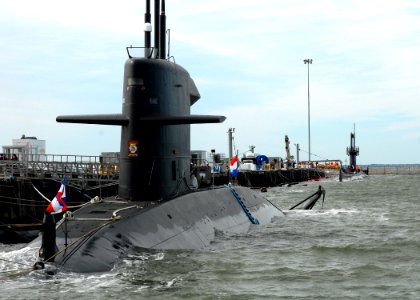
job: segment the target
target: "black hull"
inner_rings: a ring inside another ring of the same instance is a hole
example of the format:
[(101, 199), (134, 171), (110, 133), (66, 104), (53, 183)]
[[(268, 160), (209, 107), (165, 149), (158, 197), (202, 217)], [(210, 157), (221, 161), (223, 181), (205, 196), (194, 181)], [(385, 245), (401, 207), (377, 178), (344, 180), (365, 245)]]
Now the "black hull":
[[(150, 249), (204, 249), (214, 240), (216, 231), (239, 233), (246, 233), (252, 225), (251, 218), (257, 219), (260, 224), (268, 224), (275, 216), (283, 216), (283, 213), (258, 193), (244, 187), (238, 187), (234, 188), (245, 206), (249, 211), (249, 216), (245, 211), (229, 188), (221, 188), (190, 193), (160, 204), (150, 205), (146, 208), (145, 203), (128, 202), (130, 203), (103, 202), (89, 205), (73, 213), (75, 217), (84, 220), (67, 221), (68, 238), (68, 247), (64, 252), (64, 223), (57, 226), (57, 245), (61, 252), (55, 258), (55, 263), (61, 268), (76, 272), (101, 272), (110, 270), (118, 260), (134, 247)], [(39, 246), (41, 242), (40, 238), (33, 242), (33, 246)], [(120, 218), (109, 219), (115, 211)], [(96, 217), (98, 220), (88, 220)]]

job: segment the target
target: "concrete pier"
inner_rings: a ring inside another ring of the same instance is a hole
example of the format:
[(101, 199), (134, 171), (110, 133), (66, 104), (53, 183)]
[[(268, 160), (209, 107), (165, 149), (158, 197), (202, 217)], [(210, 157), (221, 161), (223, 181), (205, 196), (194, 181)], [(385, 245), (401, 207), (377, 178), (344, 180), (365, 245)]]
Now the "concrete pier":
[[(238, 185), (254, 188), (265, 187), (272, 187), (290, 183), (301, 182), (309, 180), (316, 180), (330, 176), (324, 170), (316, 169), (309, 169), (301, 168), (303, 169), (296, 168), (298, 169), (280, 170), (250, 171), (244, 172), (238, 172), (236, 179), (231, 179), (227, 173), (221, 174), (213, 174), (213, 176), (209, 173), (207, 174), (200, 172), (198, 179), (201, 186), (209, 186), (214, 185), (214, 186), (226, 184), (233, 182)], [(334, 176), (338, 176), (338, 173), (331, 175)]]
[(371, 165), (363, 168), (367, 170), (367, 171), (369, 175), (385, 175), (389, 174), (400, 175), (416, 175), (420, 174), (420, 165)]

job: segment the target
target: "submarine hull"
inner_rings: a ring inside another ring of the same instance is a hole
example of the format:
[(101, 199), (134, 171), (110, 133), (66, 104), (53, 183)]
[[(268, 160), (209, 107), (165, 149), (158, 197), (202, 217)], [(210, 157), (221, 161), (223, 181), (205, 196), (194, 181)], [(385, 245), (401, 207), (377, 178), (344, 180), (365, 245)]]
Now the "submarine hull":
[[(66, 270), (76, 272), (101, 272), (108, 271), (133, 248), (158, 249), (204, 249), (213, 241), (218, 231), (229, 233), (246, 233), (253, 224), (250, 219), (258, 220), (261, 225), (270, 223), (274, 217), (282, 217), (283, 213), (257, 192), (244, 187), (223, 187), (209, 190), (193, 192), (162, 203), (141, 203), (131, 202), (120, 203), (113, 201), (90, 204), (74, 212), (74, 220), (60, 223), (57, 227), (57, 245), (60, 250), (54, 259), (57, 266)], [(238, 197), (242, 202), (242, 207), (238, 201)], [(237, 192), (235, 196), (231, 189)], [(39, 239), (33, 243), (40, 243)], [(65, 236), (67, 231), (67, 243)]]

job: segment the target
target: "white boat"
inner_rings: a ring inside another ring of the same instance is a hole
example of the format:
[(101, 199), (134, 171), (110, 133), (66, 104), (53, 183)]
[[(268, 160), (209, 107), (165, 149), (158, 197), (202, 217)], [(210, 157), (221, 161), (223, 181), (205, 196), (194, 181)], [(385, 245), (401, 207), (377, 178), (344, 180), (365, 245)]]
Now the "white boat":
[(265, 170), (265, 164), (269, 164), (269, 160), (267, 156), (258, 154), (254, 152), (255, 146), (250, 146), (250, 149), (244, 153), (242, 159), (241, 157), (241, 162), (238, 168), (238, 171), (241, 172), (256, 171), (260, 171)]

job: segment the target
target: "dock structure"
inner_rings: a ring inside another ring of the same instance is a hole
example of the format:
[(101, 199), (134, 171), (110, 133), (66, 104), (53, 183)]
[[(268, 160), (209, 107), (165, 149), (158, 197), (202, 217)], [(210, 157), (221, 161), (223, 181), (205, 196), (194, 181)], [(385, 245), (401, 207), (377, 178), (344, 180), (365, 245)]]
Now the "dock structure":
[[(253, 188), (263, 188), (281, 186), (281, 185), (321, 179), (331, 175), (324, 170), (312, 168), (277, 169), (273, 170), (247, 171), (238, 172), (236, 177), (232, 178), (228, 173), (224, 173), (210, 174), (209, 169), (206, 173), (206, 168), (199, 168), (197, 172), (198, 176), (197, 177), (198, 183), (201, 187), (205, 187), (225, 185), (231, 183), (241, 186)], [(333, 176), (338, 176), (338, 173), (334, 173)]]
[(326, 173), (322, 170), (313, 168), (311, 169), (299, 169), (295, 168), (293, 169), (289, 169), (275, 170), (265, 171), (243, 172), (239, 172), (237, 177), (238, 184), (242, 186), (253, 187), (257, 188), (260, 187), (271, 187), (280, 186), (286, 184), (301, 182), (311, 180), (318, 180), (326, 177)]
[(106, 155), (102, 156), (60, 155), (22, 155), (11, 157), (3, 154), (0, 158), (0, 243), (24, 242), (26, 238), (21, 236), (20, 230), (27, 231), (27, 227), (14, 229), (16, 224), (40, 224), (48, 203), (46, 199), (52, 200), (61, 184), (61, 180), (65, 175), (67, 179), (66, 191), (68, 206), (78, 206), (97, 196), (100, 198), (116, 196), (118, 188), (119, 166), (118, 157)]
[(371, 165), (367, 166), (367, 171), (369, 175), (419, 175), (420, 173), (420, 165), (416, 164), (412, 165)]
[(8, 178), (12, 177), (27, 178), (37, 178), (41, 179), (46, 178), (58, 179), (66, 176), (75, 185), (82, 187), (87, 184), (90, 185), (94, 182), (108, 182), (117, 181), (119, 174), (119, 157), (68, 155), (44, 154), (37, 156), (35, 160), (32, 155), (24, 156), (21, 160), (16, 160), (12, 158), (4, 157), (0, 161), (0, 178)]

